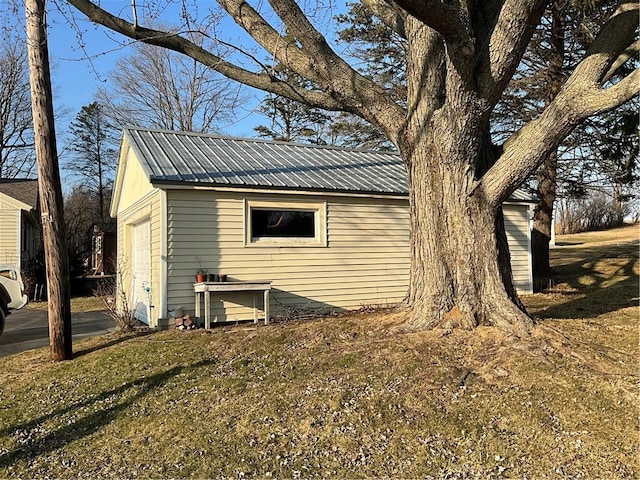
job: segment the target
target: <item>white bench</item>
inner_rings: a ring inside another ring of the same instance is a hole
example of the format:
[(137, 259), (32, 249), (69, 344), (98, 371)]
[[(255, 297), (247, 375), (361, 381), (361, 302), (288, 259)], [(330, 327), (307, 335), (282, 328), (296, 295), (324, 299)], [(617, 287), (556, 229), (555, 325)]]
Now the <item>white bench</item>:
[(221, 294), (225, 292), (243, 292), (248, 291), (253, 292), (254, 323), (258, 324), (258, 311), (256, 299), (256, 293), (262, 291), (263, 293), (263, 300), (264, 322), (266, 326), (269, 321), (269, 296), (271, 285), (271, 281), (232, 281), (228, 282), (199, 282), (194, 284), (195, 300), (195, 315), (200, 318), (201, 308), (201, 300), (204, 296), (204, 325), (205, 329), (210, 329), (211, 325), (210, 318), (211, 292)]

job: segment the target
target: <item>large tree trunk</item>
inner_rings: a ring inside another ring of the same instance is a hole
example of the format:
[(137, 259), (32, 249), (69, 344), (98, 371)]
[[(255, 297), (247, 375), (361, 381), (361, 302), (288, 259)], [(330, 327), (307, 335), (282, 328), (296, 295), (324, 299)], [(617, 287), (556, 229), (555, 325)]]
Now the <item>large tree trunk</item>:
[[(490, 142), (488, 115), (473, 86), (463, 80), (464, 76), (474, 76), (462, 57), (459, 64), (446, 63), (442, 40), (427, 29), (418, 27), (409, 38), (410, 51), (420, 53), (410, 56), (408, 63), (408, 86), (408, 99), (411, 111), (399, 148), (408, 168), (411, 217), (411, 273), (407, 301), (412, 313), (407, 326), (413, 329), (462, 327), (469, 329), (481, 325), (495, 325), (519, 336), (526, 336), (532, 323), (516, 295), (512, 280), (501, 209), (479, 191), (477, 181), (496, 161), (496, 153)], [(424, 91), (439, 92), (431, 97), (423, 96)]]
[(412, 191), (410, 196), (412, 261), (410, 285), (407, 300), (412, 313), (408, 326), (413, 329), (462, 327), (468, 329), (481, 325), (495, 325), (519, 336), (525, 336), (532, 323), (517, 297), (513, 284), (500, 209), (489, 206), (482, 198), (477, 198), (470, 189), (472, 182), (468, 172), (456, 166), (464, 163), (451, 162), (445, 168), (433, 169), (429, 158), (443, 158), (442, 146), (457, 139), (438, 136), (438, 142), (414, 150), (411, 166)]

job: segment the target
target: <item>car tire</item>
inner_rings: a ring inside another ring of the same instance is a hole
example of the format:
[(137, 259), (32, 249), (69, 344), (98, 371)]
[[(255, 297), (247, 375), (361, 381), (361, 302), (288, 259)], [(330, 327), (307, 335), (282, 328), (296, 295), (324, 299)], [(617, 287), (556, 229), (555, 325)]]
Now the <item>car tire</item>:
[(6, 318), (4, 309), (2, 305), (0, 305), (0, 335), (2, 335), (5, 325), (5, 318)]

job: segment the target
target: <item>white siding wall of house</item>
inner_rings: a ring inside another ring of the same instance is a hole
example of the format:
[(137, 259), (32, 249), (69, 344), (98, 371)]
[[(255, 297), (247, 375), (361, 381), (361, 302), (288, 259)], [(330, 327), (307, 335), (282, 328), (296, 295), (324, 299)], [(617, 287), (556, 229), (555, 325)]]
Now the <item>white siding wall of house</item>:
[[(367, 305), (385, 305), (399, 302), (405, 296), (409, 270), (408, 211), (405, 200), (386, 200), (332, 196), (292, 195), (275, 196), (235, 193), (225, 193), (202, 190), (167, 190), (168, 236), (168, 308), (179, 306), (193, 314), (194, 306), (193, 282), (196, 270), (202, 266), (212, 273), (223, 273), (237, 280), (272, 280), (271, 308), (274, 315), (292, 308), (314, 311), (354, 309)], [(326, 202), (327, 246), (245, 246), (245, 201), (263, 201), (267, 199), (285, 204)], [(211, 313), (223, 322), (252, 318), (251, 294), (240, 293), (213, 297)]]
[(20, 245), (19, 238), (20, 228), (21, 210), (0, 199), (0, 263), (5, 263), (13, 265), (20, 269)]

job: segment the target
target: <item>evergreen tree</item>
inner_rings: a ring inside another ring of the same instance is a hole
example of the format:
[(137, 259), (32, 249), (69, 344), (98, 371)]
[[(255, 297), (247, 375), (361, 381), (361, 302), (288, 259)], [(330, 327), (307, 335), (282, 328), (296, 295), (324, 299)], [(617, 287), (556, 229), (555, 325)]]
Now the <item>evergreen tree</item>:
[[(270, 120), (270, 125), (260, 125), (254, 128), (259, 137), (288, 142), (303, 141), (314, 144), (327, 144), (326, 137), (327, 126), (331, 118), (327, 113), (321, 110), (285, 97), (273, 94), (267, 94), (258, 110)], [(276, 66), (271, 74), (280, 81), (286, 82), (297, 87), (308, 87), (310, 83), (291, 71), (281, 66)]]
[(82, 107), (75, 120), (71, 123), (70, 132), (73, 137), (71, 149), (74, 153), (73, 159), (66, 163), (66, 168), (80, 176), (84, 185), (96, 193), (98, 200), (98, 217), (104, 219), (108, 214), (106, 207), (107, 193), (113, 180), (117, 159), (117, 131), (108, 120), (101, 104), (95, 102)]

